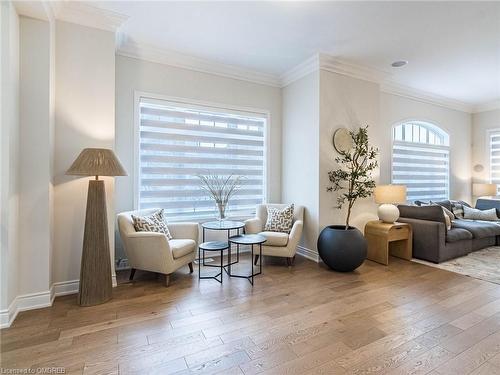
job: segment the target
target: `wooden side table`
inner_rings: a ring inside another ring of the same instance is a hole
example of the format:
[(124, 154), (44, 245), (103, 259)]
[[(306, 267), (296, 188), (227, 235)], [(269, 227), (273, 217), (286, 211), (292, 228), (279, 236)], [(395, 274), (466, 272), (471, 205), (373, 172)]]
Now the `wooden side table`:
[(368, 244), (367, 259), (386, 265), (388, 265), (389, 258), (389, 254), (393, 256), (408, 260), (412, 260), (412, 230), (410, 225), (406, 223), (386, 223), (379, 221), (371, 221), (366, 224), (364, 233)]

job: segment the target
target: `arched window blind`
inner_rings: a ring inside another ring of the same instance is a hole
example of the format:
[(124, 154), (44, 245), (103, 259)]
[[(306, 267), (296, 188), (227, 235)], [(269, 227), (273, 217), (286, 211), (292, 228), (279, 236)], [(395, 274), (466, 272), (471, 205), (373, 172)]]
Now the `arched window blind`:
[(248, 217), (254, 214), (256, 205), (265, 201), (265, 138), (267, 117), (262, 114), (241, 112), (210, 107), (205, 107), (140, 97), (139, 106), (140, 125), (139, 134), (139, 193), (138, 202), (139, 208), (164, 208), (169, 221), (195, 220), (202, 221), (214, 219), (216, 211), (215, 204), (200, 188), (200, 183), (196, 175), (212, 173), (223, 176), (236, 175), (244, 176), (240, 188), (230, 201), (227, 216), (234, 218)]
[(408, 201), (421, 200), (437, 200), (448, 199), (449, 195), (449, 138), (447, 133), (433, 124), (422, 121), (409, 121), (395, 125), (393, 129), (392, 170), (392, 183), (406, 185)]

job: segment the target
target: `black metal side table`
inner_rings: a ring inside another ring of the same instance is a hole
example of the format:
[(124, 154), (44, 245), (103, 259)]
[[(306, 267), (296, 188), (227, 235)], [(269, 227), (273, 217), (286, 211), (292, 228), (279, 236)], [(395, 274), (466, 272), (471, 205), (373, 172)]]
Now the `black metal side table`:
[[(219, 220), (215, 221), (206, 222), (201, 224), (202, 228), (202, 242), (206, 242), (206, 230), (219, 231), (227, 231), (227, 240), (229, 241), (231, 235), (231, 231), (236, 230), (238, 235), (240, 234), (240, 230), (245, 227), (245, 223), (240, 221), (224, 220)], [(229, 266), (229, 263), (234, 264), (239, 262), (239, 252), (237, 252), (236, 260), (231, 263), (229, 254), (228, 256), (228, 263), (223, 266), (225, 267)], [(205, 259), (203, 255), (203, 259), (198, 258), (199, 264), (203, 263), (203, 266), (210, 267), (219, 267), (216, 265), (205, 264)], [(231, 252), (231, 245), (229, 242), (229, 253)]]
[[(229, 245), (228, 242), (222, 241), (213, 241), (209, 242), (205, 242), (199, 245), (198, 252), (198, 258), (204, 260), (205, 256), (205, 251), (220, 251), (220, 272), (213, 276), (201, 276), (201, 267), (204, 266), (204, 262), (199, 262), (198, 269), (199, 279), (213, 279), (217, 281), (222, 284), (224, 267), (223, 262), (223, 251), (229, 249)], [(203, 259), (201, 255), (202, 250), (203, 252)], [(218, 266), (212, 265), (210, 267), (216, 267)]]
[[(254, 283), (254, 277), (262, 273), (262, 244), (267, 240), (264, 236), (257, 234), (251, 234), (245, 235), (241, 235), (233, 236), (229, 238), (229, 244), (237, 244), (237, 253), (239, 253), (239, 245), (251, 245), (251, 275), (239, 275), (231, 273), (231, 251), (228, 252), (228, 274), (230, 277), (245, 278), (250, 282), (253, 287)], [(256, 273), (254, 273), (254, 245), (259, 245), (259, 271)]]

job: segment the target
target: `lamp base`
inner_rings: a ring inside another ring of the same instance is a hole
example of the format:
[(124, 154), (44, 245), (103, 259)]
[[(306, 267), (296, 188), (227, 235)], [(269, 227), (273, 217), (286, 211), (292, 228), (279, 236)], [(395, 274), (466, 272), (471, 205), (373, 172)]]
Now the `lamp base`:
[(377, 213), (380, 220), (386, 223), (394, 223), (399, 217), (399, 210), (395, 205), (391, 204), (383, 204), (379, 206)]
[(78, 304), (82, 306), (90, 306), (103, 303), (112, 298), (112, 291), (111, 266), (108, 227), (106, 205), (105, 186), (103, 180), (89, 180), (85, 225), (79, 287)]

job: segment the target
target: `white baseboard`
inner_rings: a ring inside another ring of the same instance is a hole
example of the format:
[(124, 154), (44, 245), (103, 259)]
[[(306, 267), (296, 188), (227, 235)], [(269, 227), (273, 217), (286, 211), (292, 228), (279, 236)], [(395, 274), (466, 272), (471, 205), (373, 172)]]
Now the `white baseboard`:
[(16, 297), (9, 306), (8, 309), (0, 311), (0, 328), (6, 328), (10, 326), (17, 316), (19, 312), (24, 311), (41, 308), (47, 307), (52, 305), (51, 291), (46, 291), (44, 292), (34, 293), (30, 294), (22, 295)]
[(315, 251), (305, 247), (301, 246), (297, 246), (297, 254), (298, 254), (304, 257), (317, 263), (321, 262), (320, 261), (319, 254)]
[[(79, 293), (79, 280), (71, 280), (69, 281), (59, 282), (53, 283), (49, 291), (17, 296), (12, 302), (7, 309), (0, 311), (0, 328), (8, 328), (16, 318), (19, 312), (51, 306), (55, 297)], [(112, 284), (115, 288), (117, 284), (116, 277), (116, 273), (112, 277)]]

